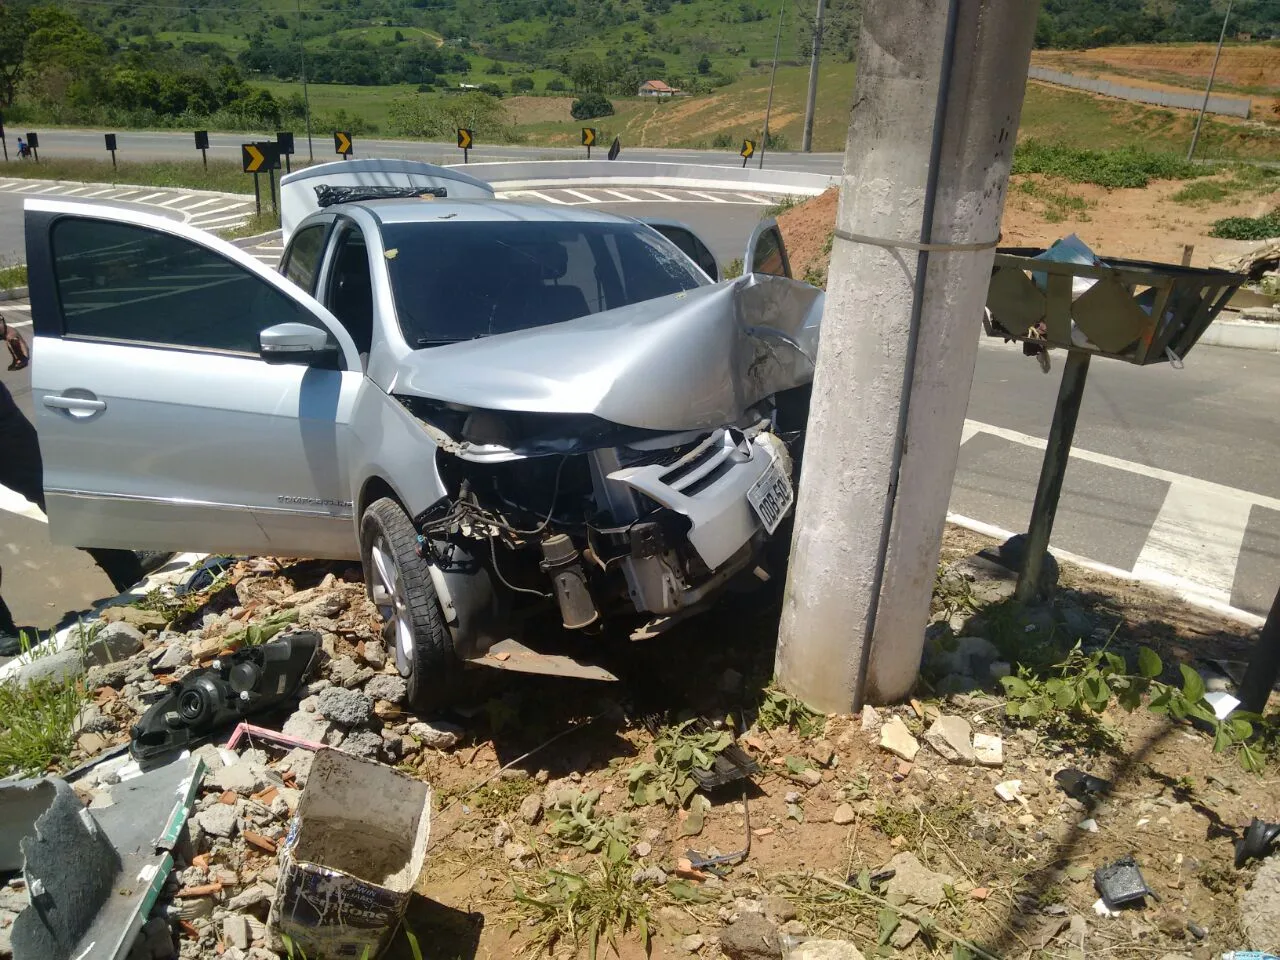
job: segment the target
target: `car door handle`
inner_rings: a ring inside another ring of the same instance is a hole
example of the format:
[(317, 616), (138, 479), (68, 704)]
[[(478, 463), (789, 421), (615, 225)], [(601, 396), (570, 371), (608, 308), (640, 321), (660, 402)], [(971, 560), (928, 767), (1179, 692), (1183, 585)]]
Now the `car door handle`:
[(48, 395), (43, 398), (43, 402), (46, 407), (63, 410), (74, 413), (94, 413), (104, 411), (107, 405), (103, 400), (79, 397), (56, 395)]

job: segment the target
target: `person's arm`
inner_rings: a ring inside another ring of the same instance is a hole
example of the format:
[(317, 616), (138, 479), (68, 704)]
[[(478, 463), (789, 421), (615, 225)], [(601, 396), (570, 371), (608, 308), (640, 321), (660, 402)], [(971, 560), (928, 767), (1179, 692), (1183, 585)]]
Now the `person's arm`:
[(0, 315), (0, 335), (3, 339), (12, 359), (8, 370), (19, 370), (25, 368), (30, 363), (30, 354), (27, 344), (21, 335), (16, 329), (9, 325), (2, 315)]

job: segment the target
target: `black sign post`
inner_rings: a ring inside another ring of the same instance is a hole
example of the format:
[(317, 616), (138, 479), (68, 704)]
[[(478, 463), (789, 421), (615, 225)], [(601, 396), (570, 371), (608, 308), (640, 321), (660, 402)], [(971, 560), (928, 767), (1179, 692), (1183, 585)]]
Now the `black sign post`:
[(117, 143), (117, 136), (113, 133), (107, 133), (104, 135), (105, 147), (111, 154), (113, 166), (113, 170), (117, 169), (116, 157)]
[(27, 144), (36, 163), (38, 163), (38, 159), (39, 136), (37, 132), (27, 132)]
[(278, 211), (276, 197), (274, 171), (280, 168), (280, 147), (277, 142), (264, 141), (242, 144), (242, 172), (254, 173), (255, 207), (258, 215), (262, 213), (260, 186), (258, 175), (264, 171), (268, 173), (272, 209)]
[(207, 172), (207, 151), (209, 147), (209, 140), (208, 131), (194, 131), (195, 148), (201, 151), (204, 167)]
[(290, 157), (295, 153), (294, 144), (294, 134), (290, 131), (277, 131), (276, 136), (276, 142), (281, 156), (283, 157), (286, 173), (291, 172), (291, 166)]
[(582, 143), (587, 149), (587, 159), (590, 160), (591, 156), (591, 147), (595, 144), (597, 137), (597, 132), (595, 128), (586, 127), (582, 129)]
[(608, 159), (611, 161), (616, 160), (620, 154), (621, 148), (620, 137), (615, 137), (615, 138), (608, 152)]
[(0, 145), (3, 149), (4, 162), (8, 163), (7, 143), (5, 136), (3, 121), (3, 116), (0, 114)]
[(464, 163), (469, 163), (469, 151), (473, 145), (474, 141), (474, 135), (472, 130), (467, 128), (457, 128), (457, 146), (464, 151)]
[(335, 148), (335, 153), (340, 154), (344, 159), (349, 159), (353, 152), (353, 142), (351, 133), (347, 131), (334, 131), (333, 135)]

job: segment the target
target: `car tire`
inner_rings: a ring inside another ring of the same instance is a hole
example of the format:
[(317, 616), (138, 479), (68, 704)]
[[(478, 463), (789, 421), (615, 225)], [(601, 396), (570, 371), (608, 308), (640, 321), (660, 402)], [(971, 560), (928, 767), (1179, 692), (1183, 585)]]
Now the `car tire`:
[(409, 703), (418, 709), (445, 706), (455, 689), (461, 666), (428, 567), (416, 551), (417, 533), (402, 507), (394, 499), (380, 498), (369, 505), (363, 513), (360, 526), (361, 557), (365, 570), (368, 594), (384, 620), (382, 635), (402, 677), (406, 680)]

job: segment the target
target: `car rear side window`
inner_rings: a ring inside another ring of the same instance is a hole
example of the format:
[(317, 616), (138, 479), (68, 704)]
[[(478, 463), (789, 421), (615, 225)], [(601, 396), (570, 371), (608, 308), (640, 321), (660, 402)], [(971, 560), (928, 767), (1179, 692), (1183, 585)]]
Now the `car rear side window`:
[(284, 322), (316, 323), (315, 318), (303, 307), (248, 270), (191, 241), (144, 227), (84, 218), (63, 217), (52, 226), (52, 245), (64, 335), (168, 347), (258, 354), (260, 330)]
[(321, 255), (323, 251), (327, 224), (321, 223), (299, 230), (294, 237), (289, 249), (283, 273), (293, 283), (309, 294), (313, 294)]

